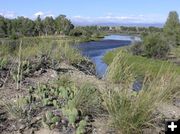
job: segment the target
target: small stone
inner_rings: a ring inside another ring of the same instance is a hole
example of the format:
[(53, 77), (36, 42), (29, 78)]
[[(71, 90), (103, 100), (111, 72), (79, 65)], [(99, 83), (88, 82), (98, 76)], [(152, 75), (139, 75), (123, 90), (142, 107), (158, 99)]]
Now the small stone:
[(68, 124), (68, 120), (64, 118), (64, 119), (61, 120), (62, 124), (64, 125)]
[(180, 99), (179, 98), (175, 100), (174, 103), (175, 106), (180, 107)]
[(20, 130), (26, 129), (25, 128), (26, 126), (25, 125), (21, 125), (19, 129)]

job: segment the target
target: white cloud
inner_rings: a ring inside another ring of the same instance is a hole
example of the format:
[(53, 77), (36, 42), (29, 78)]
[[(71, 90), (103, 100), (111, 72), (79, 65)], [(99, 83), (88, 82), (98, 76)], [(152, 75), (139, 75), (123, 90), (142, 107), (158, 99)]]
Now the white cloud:
[(116, 16), (111, 13), (109, 13), (105, 16), (93, 17), (79, 16), (81, 15), (71, 17), (70, 19), (74, 22), (96, 22), (94, 23), (101, 22), (106, 22), (123, 23), (155, 23), (164, 22), (166, 20), (166, 16), (158, 15), (145, 15), (139, 14), (141, 15), (134, 15), (124, 16), (118, 15), (120, 16), (116, 15)]
[(5, 17), (8, 18), (13, 18), (18, 17), (15, 15), (17, 14), (11, 11), (0, 11), (0, 15)]
[(78, 16), (68, 17), (68, 18), (72, 20), (74, 22), (83, 22), (81, 23), (86, 22), (91, 22), (95, 21), (94, 18), (88, 16), (84, 16), (76, 15)]
[(41, 11), (38, 12), (34, 14), (35, 17), (42, 16), (45, 14)]
[[(75, 16), (69, 16), (67, 17), (73, 21), (71, 22), (86, 23), (104, 23), (108, 22), (113, 23), (160, 23), (165, 22), (167, 16), (166, 15), (156, 14), (148, 14), (130, 15), (114, 15), (114, 14), (110, 12), (103, 16), (99, 16), (93, 17), (77, 15)], [(30, 16), (26, 16), (32, 19), (36, 19), (40, 14), (41, 18), (43, 18), (52, 16), (53, 18), (57, 17), (50, 11), (45, 12), (41, 11), (39, 11)], [(18, 16), (15, 12), (11, 11), (7, 11), (4, 10), (0, 11), (0, 15), (1, 15), (7, 18), (16, 18)], [(20, 15), (21, 17), (22, 15), (22, 14)], [(25, 18), (25, 14), (24, 16)]]
[(46, 17), (53, 17), (54, 19), (55, 15), (50, 12), (44, 12), (40, 11), (36, 13), (35, 13), (33, 17), (34, 19), (38, 17), (39, 16), (44, 19)]

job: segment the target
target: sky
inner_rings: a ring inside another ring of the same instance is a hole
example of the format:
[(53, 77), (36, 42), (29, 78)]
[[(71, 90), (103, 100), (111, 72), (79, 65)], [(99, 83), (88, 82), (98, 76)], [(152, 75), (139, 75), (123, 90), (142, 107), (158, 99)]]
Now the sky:
[(61, 14), (65, 15), (75, 23), (107, 23), (105, 22), (112, 23), (163, 23), (166, 21), (169, 11), (177, 11), (180, 15), (180, 0), (0, 0), (0, 14), (8, 18), (14, 18), (18, 16), (24, 16), (29, 18), (34, 19), (39, 15), (43, 18), (47, 16), (51, 16), (55, 17)]

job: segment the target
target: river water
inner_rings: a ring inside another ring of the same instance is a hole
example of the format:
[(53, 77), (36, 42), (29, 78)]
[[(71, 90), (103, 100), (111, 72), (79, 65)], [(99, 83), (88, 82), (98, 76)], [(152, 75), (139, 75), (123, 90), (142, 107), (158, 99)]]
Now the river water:
[(105, 54), (109, 51), (113, 50), (113, 49), (129, 45), (134, 41), (138, 41), (141, 39), (138, 37), (133, 36), (117, 35), (110, 35), (106, 36), (102, 39), (99, 41), (85, 42), (78, 45), (78, 49), (81, 51), (82, 55), (87, 57), (95, 64), (96, 68), (96, 73), (98, 77), (103, 78), (101, 77), (105, 76), (107, 68), (107, 64), (104, 63), (102, 59)]

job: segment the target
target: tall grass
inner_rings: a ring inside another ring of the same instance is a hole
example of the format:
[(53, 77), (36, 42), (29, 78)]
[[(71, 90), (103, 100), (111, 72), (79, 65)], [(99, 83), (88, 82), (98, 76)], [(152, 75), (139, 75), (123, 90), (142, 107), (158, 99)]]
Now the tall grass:
[(158, 106), (165, 101), (166, 101), (171, 98), (173, 94), (175, 89), (174, 86), (174, 80), (175, 78), (173, 74), (166, 73), (166, 74), (160, 76), (153, 79), (148, 85), (146, 84), (145, 83), (141, 91), (137, 93), (133, 91), (132, 92), (130, 88), (123, 88), (126, 87), (132, 87), (132, 83), (126, 83), (126, 85), (114, 90), (108, 91), (110, 92), (105, 92), (104, 95), (105, 105), (109, 113), (113, 126), (117, 129), (119, 133), (125, 133), (129, 134), (134, 133), (141, 133), (142, 129), (148, 127), (153, 127), (153, 123), (157, 120), (154, 120), (158, 117), (153, 115), (153, 114)]
[[(52, 38), (23, 38), (22, 41), (23, 42), (21, 46), (21, 56), (22, 60), (27, 60), (31, 61), (40, 59), (43, 57), (50, 61), (52, 63), (58, 63), (64, 60), (64, 61), (68, 61), (70, 63), (75, 63), (80, 61), (83, 59), (79, 52), (72, 47), (72, 44), (78, 43), (73, 39), (59, 38), (55, 38), (53, 41)], [(18, 40), (14, 41), (15, 40), (4, 40), (6, 41), (1, 41), (0, 46), (0, 53), (1, 57), (12, 57), (18, 59), (14, 61), (18, 61), (20, 43), (22, 43)]]
[(113, 126), (117, 129), (119, 133), (125, 133), (129, 134), (134, 133), (141, 133), (142, 129), (146, 127), (153, 127), (153, 123), (156, 117), (153, 114), (158, 106), (165, 101), (170, 100), (175, 92), (177, 92), (178, 81), (179, 81), (177, 76), (170, 68), (165, 71), (160, 69), (158, 73), (152, 77), (152, 75), (148, 72), (144, 74), (144, 80), (142, 85), (142, 89), (138, 92), (134, 92), (132, 89), (135, 77), (132, 71), (133, 67), (133, 64), (128, 64), (126, 57), (123, 52), (119, 52), (116, 56), (111, 64), (107, 73), (107, 80), (117, 83), (121, 83), (119, 87), (113, 90), (108, 91), (104, 91), (104, 97), (105, 105), (110, 115)]
[(1, 103), (4, 107), (5, 105), (5, 109), (11, 117), (11, 118), (16, 119), (28, 119), (30, 118), (30, 114), (32, 109), (30, 104), (29, 103), (27, 99), (29, 97), (17, 96), (19, 97), (15, 97), (17, 98), (13, 100), (0, 100), (0, 105)]
[(176, 46), (178, 47), (173, 48), (170, 53), (175, 57), (178, 58), (180, 58), (180, 46)]
[(5, 56), (4, 58), (0, 58), (0, 69), (6, 68), (6, 67), (8, 63), (8, 60)]
[(19, 47), (18, 59), (18, 63), (17, 74), (17, 89), (20, 89), (21, 84), (20, 79), (22, 78), (20, 78), (22, 75), (21, 63), (21, 59), (22, 47), (22, 42), (21, 40)]
[(128, 65), (127, 61), (126, 56), (123, 51), (120, 51), (117, 55), (113, 60), (113, 61), (108, 68), (107, 72), (107, 76), (106, 76), (108, 80), (113, 82), (116, 83), (121, 83), (119, 82), (123, 83), (129, 81), (133, 81), (134, 77), (132, 73), (132, 65)]
[[(180, 67), (170, 62), (166, 61), (157, 60), (153, 59), (149, 59), (141, 56), (134, 56), (130, 54), (124, 50), (120, 49), (117, 49), (117, 50), (109, 52), (105, 55), (104, 60), (106, 63), (110, 65), (107, 73), (111, 79), (118, 81), (119, 78), (117, 77), (121, 77), (118, 73), (120, 70), (125, 71), (126, 68), (127, 71), (127, 69), (131, 71), (132, 74), (136, 77), (144, 77), (145, 74), (147, 74), (151, 76), (152, 77), (156, 77), (159, 72), (159, 70), (162, 74), (167, 72), (169, 70), (170, 73), (176, 72), (179, 76), (180, 74)], [(124, 70), (122, 70), (123, 68)], [(115, 78), (112, 78), (113, 77)]]
[(100, 113), (102, 107), (101, 105), (101, 101), (100, 94), (96, 88), (89, 83), (85, 83), (84, 85), (80, 87), (80, 88), (76, 93), (74, 97), (69, 104), (74, 106), (82, 112), (82, 114), (87, 115), (85, 114), (90, 114), (95, 116), (95, 115), (99, 114), (99, 111)]

